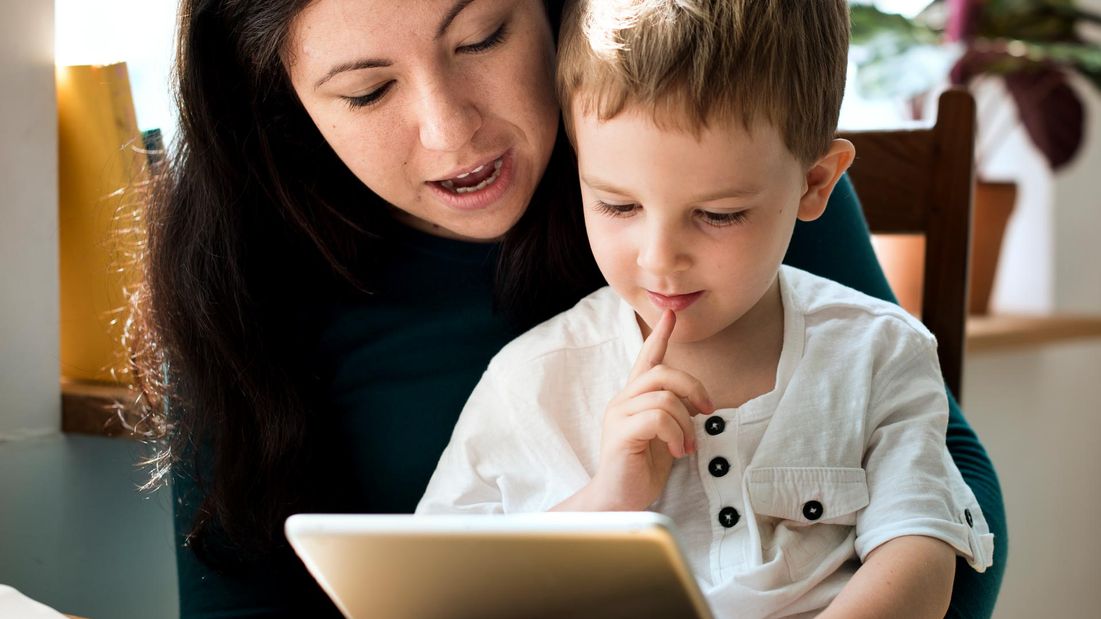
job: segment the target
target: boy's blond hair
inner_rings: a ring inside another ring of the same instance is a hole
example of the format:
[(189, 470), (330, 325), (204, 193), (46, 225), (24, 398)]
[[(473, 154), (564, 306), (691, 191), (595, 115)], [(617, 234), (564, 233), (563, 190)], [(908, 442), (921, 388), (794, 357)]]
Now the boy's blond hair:
[(572, 140), (571, 102), (607, 121), (629, 106), (649, 111), (657, 125), (698, 132), (712, 121), (741, 120), (747, 128), (762, 118), (778, 129), (788, 149), (804, 163), (813, 162), (827, 151), (834, 135), (845, 83), (849, 34), (849, 14), (846, 0), (571, 0), (564, 11), (558, 51), (557, 90), (566, 118), (566, 128)]

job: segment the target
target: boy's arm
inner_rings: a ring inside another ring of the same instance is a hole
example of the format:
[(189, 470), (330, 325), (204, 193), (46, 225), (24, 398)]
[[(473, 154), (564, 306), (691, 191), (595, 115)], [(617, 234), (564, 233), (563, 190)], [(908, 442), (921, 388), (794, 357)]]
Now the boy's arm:
[(826, 617), (944, 617), (951, 600), (957, 553), (967, 558), (969, 564), (980, 572), (990, 565), (991, 536), (973, 493), (963, 482), (944, 445), (949, 406), (943, 390), (934, 342), (925, 335), (887, 322), (883, 343), (885, 356), (880, 370), (875, 373), (866, 431), (868, 437), (863, 460), (871, 501), (857, 516), (856, 550), (864, 563), (831, 606)]
[[(785, 263), (834, 280), (881, 299), (896, 302), (875, 256), (857, 195), (846, 174), (835, 187), (824, 215), (814, 222), (798, 222), (786, 257)], [(959, 563), (949, 617), (991, 617), (1006, 565), (1007, 538), (1004, 506), (998, 480), (989, 457), (955, 401), (949, 393), (950, 415), (947, 434), (948, 448), (963, 477), (974, 493), (995, 537), (994, 564), (983, 573), (979, 573)]]
[(933, 538), (921, 536), (905, 536), (890, 540), (869, 553), (864, 563), (825, 611), (819, 615), (819, 619), (849, 619), (893, 617), (918, 618), (942, 618), (948, 610), (955, 571), (955, 551), (948, 544)]

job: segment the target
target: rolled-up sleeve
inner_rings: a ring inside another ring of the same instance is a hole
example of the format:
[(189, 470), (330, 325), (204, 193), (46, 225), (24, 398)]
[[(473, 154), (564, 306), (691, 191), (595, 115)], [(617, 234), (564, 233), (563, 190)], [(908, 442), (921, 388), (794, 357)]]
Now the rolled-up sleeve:
[(862, 561), (876, 547), (894, 538), (910, 535), (920, 535), (938, 539), (952, 546), (976, 571), (981, 572), (992, 564), (993, 538), (975, 496), (963, 480), (946, 447), (945, 438), (948, 416), (948, 405), (933, 341), (927, 340), (897, 349), (896, 358), (888, 360), (874, 381), (864, 462), (871, 504), (857, 516), (856, 550)]

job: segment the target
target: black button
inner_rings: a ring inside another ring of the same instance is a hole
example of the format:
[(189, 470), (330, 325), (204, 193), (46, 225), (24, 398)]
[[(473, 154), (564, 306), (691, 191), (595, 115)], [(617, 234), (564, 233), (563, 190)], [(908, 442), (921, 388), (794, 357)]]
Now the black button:
[(812, 500), (805, 503), (803, 507), (802, 512), (805, 518), (812, 521), (816, 521), (822, 517), (824, 511), (821, 503), (815, 500)]
[(740, 514), (734, 507), (725, 507), (718, 513), (718, 520), (721, 525), (726, 528), (733, 528), (740, 520)]
[(964, 513), (965, 519), (969, 527), (973, 527), (973, 518), (971, 513), (969, 509), (965, 509)]
[(725, 428), (725, 421), (720, 417), (712, 416), (707, 419), (705, 426), (706, 432), (710, 435), (714, 436), (723, 432)]
[(729, 462), (725, 458), (717, 457), (710, 461), (708, 468), (711, 474), (716, 477), (721, 477), (725, 475), (729, 472), (730, 468)]

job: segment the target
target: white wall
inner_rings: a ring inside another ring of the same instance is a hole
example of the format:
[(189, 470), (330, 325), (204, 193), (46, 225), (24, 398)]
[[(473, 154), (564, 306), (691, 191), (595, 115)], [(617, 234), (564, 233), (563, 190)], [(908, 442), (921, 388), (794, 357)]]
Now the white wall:
[[(1057, 309), (1066, 312), (1101, 314), (1101, 243), (1098, 238), (1101, 233), (1101, 192), (1098, 187), (1098, 174), (1101, 170), (1101, 95), (1096, 87), (1080, 77), (1073, 81), (1086, 106), (1086, 125), (1083, 147), (1077, 159), (1056, 176), (1054, 204), (1054, 238), (1056, 277), (1055, 282), (1055, 301)], [(1101, 25), (1083, 29), (1081, 35), (1101, 46)], [(1080, 0), (1081, 6), (1101, 14), (1101, 0)]]
[(1017, 201), (1006, 229), (991, 298), (991, 310), (996, 313), (1049, 314), (1055, 310), (1055, 268), (1053, 194), (1054, 179), (1046, 161), (1018, 122), (1012, 99), (1000, 79), (988, 79), (974, 86), (977, 107), (983, 114), (978, 125), (976, 160), (980, 174), (984, 179), (994, 181), (1016, 181), (1018, 188)]
[(53, 433), (60, 429), (60, 407), (58, 357), (57, 138), (53, 59), (53, 2), (19, 0), (0, 0), (0, 110), (0, 438)]
[[(1003, 352), (968, 355), (964, 375), (965, 411), (993, 459), (1003, 487), (1009, 532), (1009, 561), (995, 617), (1001, 619), (1097, 617), (1101, 601), (1096, 559), (1101, 555), (1101, 536), (1097, 535), (1096, 517), (1101, 508), (1101, 338)], [(1033, 164), (1043, 161), (1026, 151), (1022, 168), (1033, 168), (1021, 182), (1022, 198), (1010, 227), (993, 301), (996, 310), (1044, 310), (1101, 315), (1101, 196), (1097, 184), (1101, 163), (1101, 94), (1081, 78), (1073, 81), (1085, 104), (1087, 122), (1082, 150), (1070, 166), (1053, 175)], [(1101, 26), (1081, 32), (1091, 41), (1101, 42)], [(1101, 0), (1080, 0), (1079, 5), (1101, 13)]]
[(1101, 537), (1097, 533), (1097, 516), (1101, 511), (1101, 414), (1101, 340), (1097, 339), (1010, 351), (968, 355), (964, 375), (964, 410), (993, 460), (1003, 490), (1009, 534), (1008, 564), (994, 619), (1032, 619), (1038, 617), (1076, 619), (1097, 617), (1101, 602), (1097, 565), (1101, 550)]
[[(991, 303), (994, 312), (1041, 313), (1051, 312), (1101, 314), (1101, 241), (1101, 194), (1097, 187), (1097, 174), (1101, 167), (1101, 92), (1080, 76), (1074, 75), (1071, 79), (1085, 106), (1086, 122), (1081, 150), (1069, 166), (1052, 175), (1020, 127), (1012, 133), (992, 165), (994, 176), (1006, 176), (1018, 180), (1019, 192), (1017, 208), (1009, 223)], [(1100, 25), (1081, 28), (1079, 34), (1089, 40), (1101, 45)], [(1079, 6), (1101, 14), (1101, 0), (1079, 0)]]

